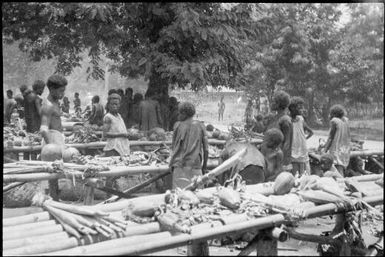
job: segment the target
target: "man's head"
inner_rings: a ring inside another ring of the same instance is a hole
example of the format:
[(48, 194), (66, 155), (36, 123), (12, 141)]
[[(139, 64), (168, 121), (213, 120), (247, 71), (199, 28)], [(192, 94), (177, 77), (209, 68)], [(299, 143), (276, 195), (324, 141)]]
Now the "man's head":
[(292, 116), (301, 115), (303, 115), (304, 104), (304, 100), (300, 97), (295, 96), (290, 99), (289, 109)]
[(274, 110), (278, 111), (283, 110), (289, 106), (290, 100), (290, 96), (284, 91), (278, 91), (274, 93), (274, 94), (271, 105), (271, 109)]
[(126, 96), (128, 96), (128, 98), (132, 98), (133, 94), (133, 89), (131, 87), (127, 87), (129, 88), (126, 88), (125, 93)]
[(100, 100), (98, 95), (94, 95), (96, 96), (93, 96), (92, 101), (92, 103), (99, 103)]
[(28, 89), (27, 85), (24, 84), (20, 86), (19, 89), (21, 93), (21, 94), (25, 94), (23, 93)]
[(114, 93), (117, 93), (117, 90), (115, 89), (110, 89), (108, 92), (108, 96)]
[(109, 112), (114, 113), (114, 114), (119, 112), (118, 111), (120, 107), (121, 98), (119, 94), (114, 93), (109, 96), (108, 97), (108, 106)]
[(175, 97), (170, 97), (169, 100), (169, 106), (173, 107), (177, 107), (178, 103), (177, 98)]
[(32, 87), (33, 91), (37, 94), (41, 96), (44, 91), (45, 86), (45, 82), (41, 80), (37, 80), (33, 83)]
[(6, 91), (7, 96), (10, 100), (13, 96), (13, 91), (9, 89), (9, 90)]
[(77, 92), (75, 92), (74, 95), (75, 98), (79, 98), (79, 93)]
[(62, 76), (56, 74), (49, 77), (47, 82), (47, 86), (49, 90), (51, 96), (56, 100), (62, 99), (64, 96), (65, 90), (68, 83), (66, 79)]
[(64, 104), (65, 103), (69, 103), (69, 100), (67, 96), (64, 96), (63, 99)]
[(143, 95), (140, 93), (135, 93), (134, 98), (135, 99), (133, 99), (135, 103), (139, 102), (143, 100)]
[(266, 127), (268, 125), (270, 121), (274, 118), (274, 114), (270, 113), (269, 113), (265, 115), (263, 119), (263, 123)]
[(121, 97), (125, 94), (124, 93), (123, 89), (119, 89), (121, 88), (117, 89), (117, 95), (118, 93)]
[(284, 138), (283, 134), (282, 133), (279, 129), (275, 128), (271, 128), (264, 133), (263, 144), (264, 144), (269, 148), (274, 149), (276, 148), (283, 142)]
[(330, 109), (330, 119), (335, 118), (333, 117), (342, 118), (345, 114), (346, 112), (344, 107), (342, 105), (336, 104), (337, 105), (333, 105)]
[(259, 114), (257, 115), (256, 116), (256, 120), (259, 121), (259, 122), (263, 120), (263, 115)]
[(14, 98), (15, 102), (16, 100), (17, 105), (21, 106), (23, 103), (24, 98), (23, 97), (21, 94), (17, 94)]
[(320, 168), (321, 168), (323, 172), (329, 171), (331, 168), (333, 164), (334, 160), (332, 155), (327, 153), (326, 153), (322, 155), (320, 159)]
[(179, 105), (178, 110), (179, 113), (178, 118), (181, 121), (183, 121), (194, 116), (195, 114), (195, 108), (193, 104), (188, 102), (184, 102)]

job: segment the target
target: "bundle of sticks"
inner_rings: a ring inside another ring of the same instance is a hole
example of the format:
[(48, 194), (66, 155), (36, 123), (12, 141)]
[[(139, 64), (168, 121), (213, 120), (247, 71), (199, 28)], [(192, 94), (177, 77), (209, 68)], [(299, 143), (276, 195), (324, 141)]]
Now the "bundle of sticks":
[(115, 237), (126, 230), (128, 224), (126, 221), (115, 218), (108, 213), (97, 210), (95, 210), (82, 206), (78, 206), (61, 203), (53, 200), (48, 196), (38, 193), (33, 197), (33, 204), (43, 208), (51, 214), (63, 227), (66, 232), (78, 239), (85, 235), (95, 235), (100, 234), (107, 238)]

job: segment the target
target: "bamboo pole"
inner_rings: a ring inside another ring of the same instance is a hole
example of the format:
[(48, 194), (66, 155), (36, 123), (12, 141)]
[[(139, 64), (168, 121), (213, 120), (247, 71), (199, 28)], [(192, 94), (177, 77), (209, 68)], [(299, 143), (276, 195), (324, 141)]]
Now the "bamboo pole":
[(77, 239), (73, 237), (72, 237), (57, 241), (52, 241), (52, 240), (47, 244), (46, 242), (33, 244), (24, 246), (23, 247), (6, 250), (3, 250), (3, 255), (8, 256), (30, 255), (33, 255), (51, 252), (61, 250), (77, 247), (79, 244)]
[(32, 223), (22, 224), (20, 225), (3, 227), (3, 233), (8, 233), (27, 230), (31, 230), (37, 228), (51, 226), (55, 226), (58, 224), (53, 220), (49, 220), (45, 221)]
[(10, 184), (9, 184), (3, 187), (3, 193), (4, 193), (14, 188), (22, 185), (26, 183), (27, 182), (15, 182)]
[(63, 231), (63, 227), (60, 225), (54, 225), (56, 226), (51, 226), (39, 227), (32, 230), (26, 230), (22, 232), (18, 231), (12, 231), (5, 234), (3, 232), (3, 240), (20, 239), (33, 236), (43, 235), (47, 234), (60, 232)]
[(3, 250), (13, 249), (16, 248), (37, 243), (47, 243), (47, 244), (53, 241), (66, 239), (70, 237), (69, 236), (66, 232), (60, 232), (56, 233), (39, 236), (31, 237), (21, 239), (7, 240), (3, 241)]
[(9, 226), (21, 225), (22, 224), (38, 222), (46, 221), (50, 219), (49, 213), (46, 211), (42, 212), (36, 213), (16, 217), (3, 219), (3, 228)]
[(109, 248), (127, 247), (127, 246), (136, 244), (140, 244), (147, 241), (155, 241), (164, 238), (171, 238), (171, 232), (160, 232), (160, 233), (145, 235), (133, 236), (129, 237), (110, 240), (90, 245), (82, 246), (62, 251), (50, 252), (46, 255), (55, 256), (66, 255), (66, 256), (89, 255), (101, 255), (99, 254), (101, 251), (105, 252)]

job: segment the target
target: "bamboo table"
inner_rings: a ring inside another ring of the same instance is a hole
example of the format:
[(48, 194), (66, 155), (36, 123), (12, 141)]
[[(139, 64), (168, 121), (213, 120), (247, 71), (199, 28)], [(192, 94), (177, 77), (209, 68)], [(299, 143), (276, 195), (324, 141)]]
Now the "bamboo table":
[[(194, 245), (198, 248), (188, 250), (188, 255), (195, 255), (199, 252), (203, 255), (209, 255), (204, 242), (227, 234), (250, 231), (257, 232), (254, 242), (241, 253), (245, 255), (257, 249), (258, 255), (277, 255), (277, 240), (287, 240), (287, 237), (283, 231), (275, 228), (281, 225), (290, 223), (284, 215), (276, 214), (265, 217), (249, 219), (244, 213), (231, 215), (219, 222), (203, 223), (192, 227), (192, 234), (174, 233), (163, 231), (157, 222), (141, 225), (130, 223), (122, 235), (107, 241), (105, 238), (85, 236), (79, 240), (70, 236), (65, 232), (60, 224), (53, 223), (48, 212), (41, 212), (13, 218), (3, 219), (3, 255), (47, 255), (51, 256), (64, 255), (70, 256), (89, 255), (136, 255), (156, 252), (185, 245)], [(130, 203), (145, 201), (164, 202), (164, 194), (124, 200), (110, 204), (90, 206), (92, 208), (107, 212), (116, 217), (121, 217), (120, 211)], [(324, 204), (305, 210), (305, 219), (336, 214), (342, 214), (352, 211), (351, 207), (344, 207), (333, 204)], [(383, 195), (363, 198), (366, 202), (373, 206), (383, 204)]]

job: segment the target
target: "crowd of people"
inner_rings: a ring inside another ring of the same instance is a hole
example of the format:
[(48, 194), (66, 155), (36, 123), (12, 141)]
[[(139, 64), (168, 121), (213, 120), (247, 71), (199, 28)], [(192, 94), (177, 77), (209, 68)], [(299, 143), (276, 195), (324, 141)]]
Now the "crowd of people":
[[(172, 155), (169, 165), (173, 174), (168, 177), (167, 181), (169, 188), (182, 187), (191, 182), (193, 178), (206, 172), (208, 153), (208, 143), (206, 129), (203, 122), (194, 120), (195, 108), (193, 104), (187, 102), (179, 103), (175, 97), (163, 98), (150, 88), (146, 92), (144, 97), (139, 93), (133, 94), (132, 88), (127, 88), (125, 92), (121, 89), (112, 89), (108, 91), (107, 104), (103, 106), (98, 95), (93, 96), (91, 108), (85, 108), (89, 113), (87, 122), (103, 127), (103, 136), (107, 141), (104, 150), (104, 156), (126, 156), (130, 154), (130, 144), (128, 137), (127, 128), (135, 128), (147, 132), (155, 128), (161, 128), (167, 131), (173, 131), (172, 148)], [(258, 150), (247, 157), (258, 166), (260, 171), (251, 169), (243, 175), (251, 182), (257, 182), (273, 180), (281, 171), (288, 171), (295, 175), (311, 174), (306, 140), (313, 136), (313, 131), (307, 124), (303, 117), (304, 101), (301, 97), (290, 97), (285, 91), (278, 91), (274, 94), (270, 113), (264, 116), (258, 115), (253, 125), (245, 127), (259, 133), (264, 134), (264, 139)], [(52, 75), (46, 83), (40, 80), (34, 82), (31, 89), (24, 85), (20, 87), (20, 94), (14, 97), (12, 91), (8, 90), (4, 110), (5, 123), (14, 123), (12, 119), (24, 118), (28, 132), (40, 132), (46, 144), (52, 143), (48, 131), (55, 130), (61, 133), (63, 130), (61, 116), (70, 110), (70, 101), (64, 96), (68, 81), (61, 75)], [(348, 121), (344, 107), (340, 105), (333, 105), (330, 110), (330, 131), (327, 142), (323, 147), (323, 153), (320, 160), (324, 176), (341, 177), (347, 176), (347, 169), (350, 158), (350, 135)], [(76, 113), (82, 113), (80, 95), (75, 92), (73, 104)], [(222, 98), (218, 105), (219, 109), (219, 119), (223, 119), (223, 113), (225, 106)], [(41, 96), (46, 85), (49, 91), (48, 97), (43, 100)]]

